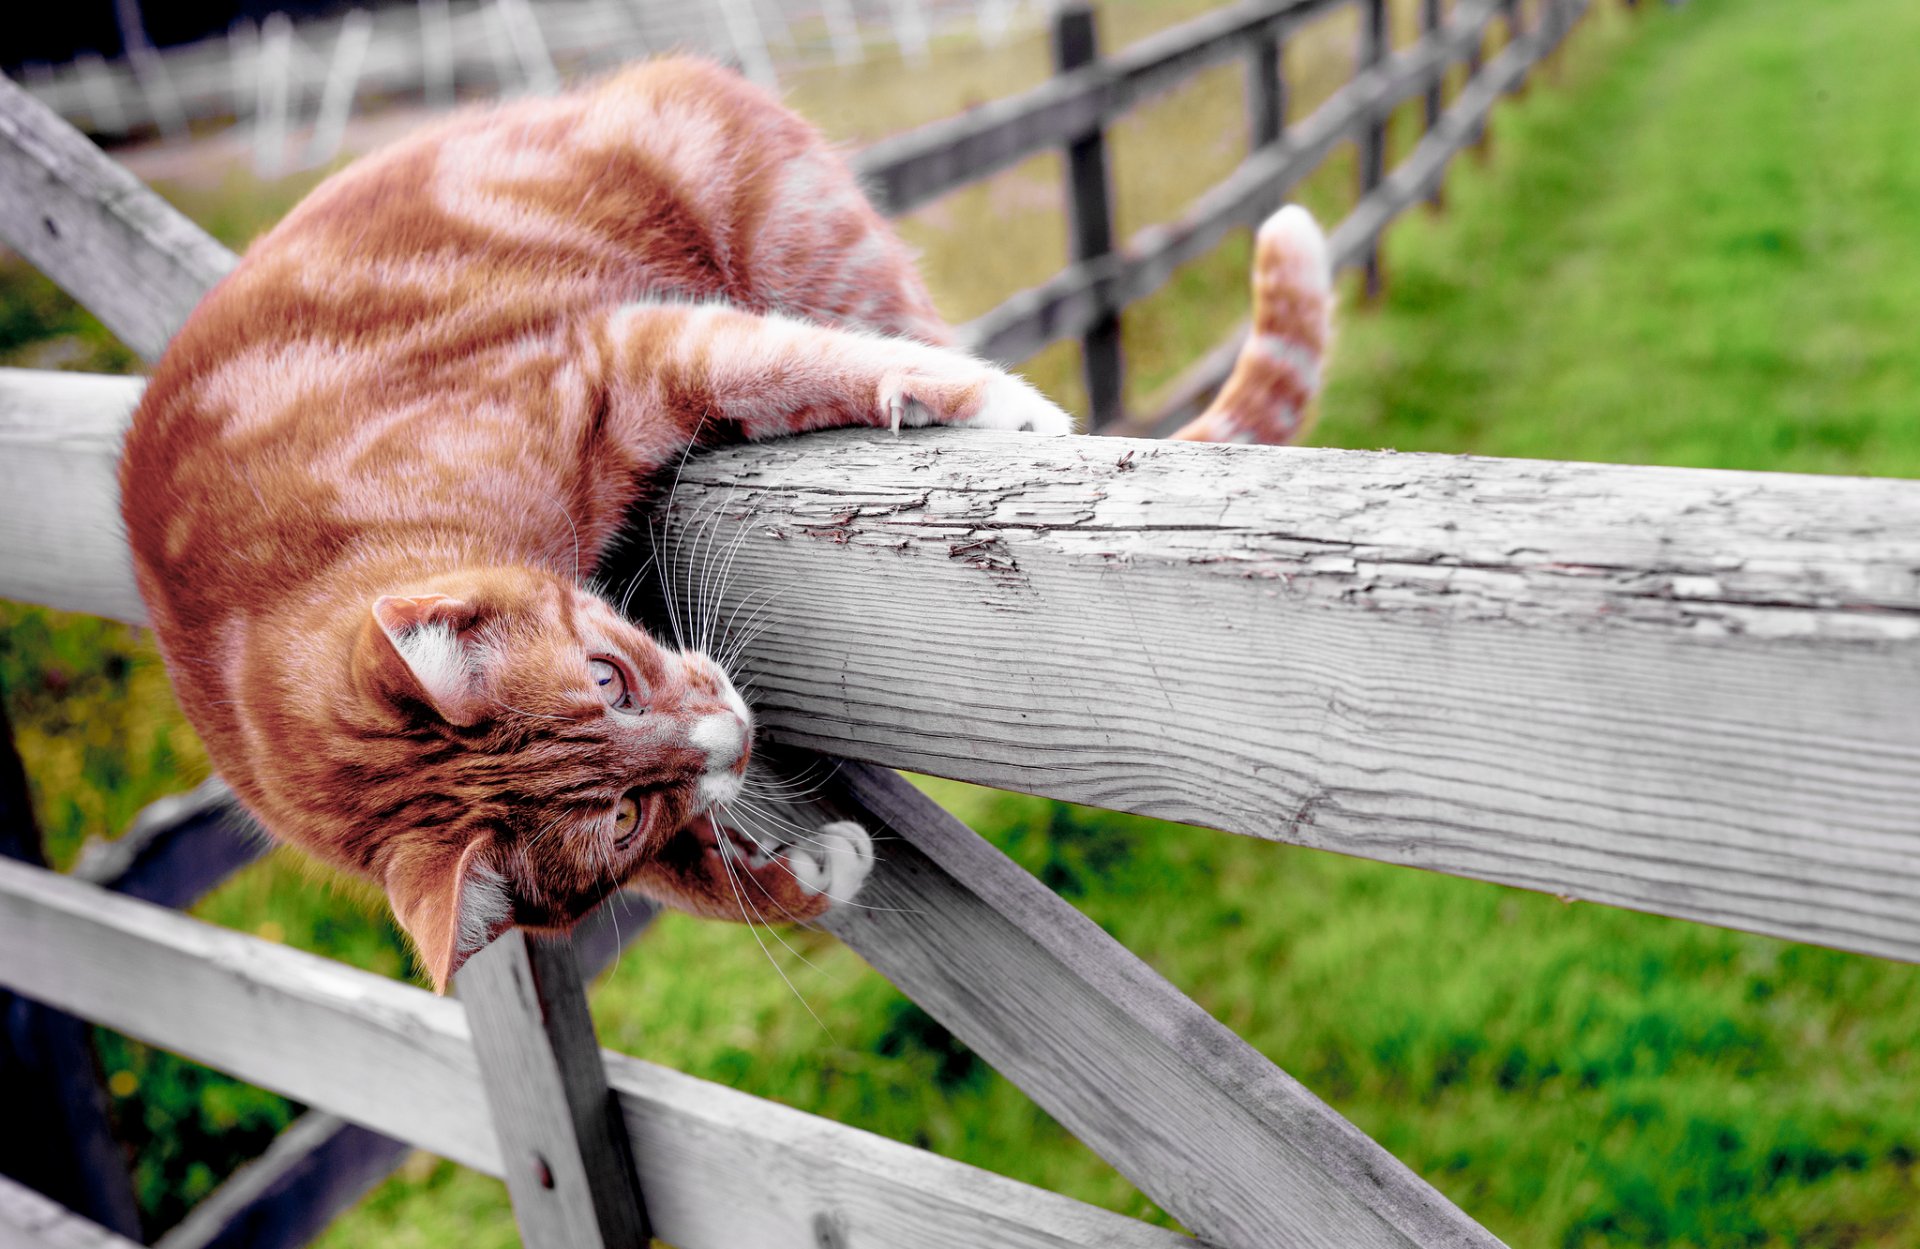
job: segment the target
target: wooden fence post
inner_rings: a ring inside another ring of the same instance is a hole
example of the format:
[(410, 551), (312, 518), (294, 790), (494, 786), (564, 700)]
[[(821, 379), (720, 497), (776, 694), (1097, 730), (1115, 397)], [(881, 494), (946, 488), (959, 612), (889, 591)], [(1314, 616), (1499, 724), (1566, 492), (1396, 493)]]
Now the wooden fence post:
[(822, 0), (822, 15), (828, 29), (836, 64), (845, 67), (860, 63), (864, 58), (864, 44), (849, 0)]
[[(1097, 127), (1071, 141), (1065, 150), (1071, 257), (1074, 262), (1087, 262), (1111, 253), (1114, 233), (1111, 189), (1104, 130)], [(1096, 321), (1082, 337), (1083, 370), (1089, 401), (1089, 433), (1123, 418), (1124, 369), (1119, 314), (1111, 311)], [(1064, 74), (1091, 63), (1099, 57), (1094, 12), (1090, 4), (1075, 0), (1055, 12), (1052, 46), (1056, 72)]]
[(285, 148), (290, 108), (290, 80), (292, 73), (292, 22), (284, 13), (276, 11), (265, 17), (261, 29), (260, 50), (256, 63), (257, 102), (254, 113), (255, 152), (254, 161), (256, 175), (264, 179), (281, 176), (285, 169)]
[[(0, 989), (0, 1105), (6, 1106), (6, 1130), (0, 1133), (0, 1174), (19, 1180), (109, 1230), (138, 1239), (142, 1231), (127, 1165), (111, 1132), (89, 1023), (35, 1001)], [(0, 705), (0, 856), (46, 867), (40, 836), (32, 813), (27, 782), (4, 709)]]
[[(1447, 67), (1444, 62), (1435, 66), (1432, 79), (1424, 95), (1423, 133), (1430, 133), (1437, 127), (1444, 112), (1444, 87)], [(1443, 25), (1442, 0), (1422, 0), (1421, 15), (1422, 38), (1435, 35)], [(1439, 209), (1443, 201), (1443, 185), (1437, 182), (1428, 198), (1429, 205)]]
[(373, 18), (365, 9), (352, 9), (341, 23), (324, 84), (315, 122), (304, 158), (306, 167), (318, 166), (333, 158), (343, 144), (361, 74), (372, 37)]
[(748, 78), (764, 87), (777, 88), (778, 81), (759, 15), (750, 0), (722, 0), (720, 6), (727, 38), (735, 58)]
[(1249, 127), (1249, 149), (1256, 152), (1280, 140), (1285, 128), (1287, 103), (1284, 69), (1284, 41), (1277, 28), (1271, 27), (1250, 44), (1246, 73), (1246, 91)]
[(586, 1001), (582, 977), (569, 941), (512, 929), (471, 959), (457, 978), (497, 1135), (515, 1215), (527, 1249), (646, 1249), (649, 1233), (630, 1142), (609, 1087)]
[[(1359, 146), (1359, 168), (1358, 199), (1362, 201), (1381, 184), (1385, 170), (1386, 125), (1391, 109), (1383, 109), (1369, 118), (1364, 127)], [(1388, 16), (1386, 0), (1365, 0), (1357, 68), (1362, 73), (1374, 70), (1383, 62), (1389, 51)], [(1364, 290), (1368, 299), (1378, 296), (1382, 283), (1379, 243), (1377, 237), (1368, 243), (1364, 258)]]
[(427, 106), (438, 111), (450, 108), (455, 100), (456, 71), (449, 0), (421, 0), (420, 9), (422, 56), (422, 86)]

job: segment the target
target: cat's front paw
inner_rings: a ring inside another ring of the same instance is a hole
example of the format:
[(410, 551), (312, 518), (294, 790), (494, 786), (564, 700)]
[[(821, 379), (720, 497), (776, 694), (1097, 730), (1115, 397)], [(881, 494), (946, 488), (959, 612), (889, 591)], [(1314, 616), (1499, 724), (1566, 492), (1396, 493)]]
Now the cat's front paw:
[(810, 894), (824, 897), (836, 906), (853, 900), (866, 881), (874, 862), (872, 838), (860, 824), (850, 821), (836, 821), (787, 847), (787, 860), (800, 887)]
[(1073, 433), (1073, 418), (1020, 377), (997, 371), (987, 386), (984, 401), (973, 415), (957, 423), (966, 427), (1060, 435)]
[(1072, 418), (1022, 379), (963, 356), (955, 355), (929, 366), (894, 371), (883, 378), (877, 399), (880, 412), (894, 433), (905, 427), (942, 424), (973, 428), (1057, 434), (1072, 433)]

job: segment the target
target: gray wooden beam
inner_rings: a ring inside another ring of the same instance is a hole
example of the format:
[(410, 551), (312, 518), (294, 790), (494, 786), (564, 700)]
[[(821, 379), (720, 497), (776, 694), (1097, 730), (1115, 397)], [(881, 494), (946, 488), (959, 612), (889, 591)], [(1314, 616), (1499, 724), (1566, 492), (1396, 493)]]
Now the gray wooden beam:
[(233, 266), (232, 255), (12, 81), (0, 77), (0, 204), (0, 238), (73, 295), (124, 342), (147, 360), (154, 360), (204, 292)]
[(854, 904), (830, 911), (823, 923), (1203, 1241), (1232, 1249), (1277, 1245), (1408, 1246), (1498, 1246), (1498, 1241), (1398, 1160), (1207, 1013), (1083, 915), (892, 771), (845, 763), (827, 775), (818, 803), (831, 816), (857, 819), (883, 838), (875, 870)]
[(1240, 54), (1270, 31), (1275, 21), (1330, 10), (1347, 0), (1246, 0), (1161, 32), (1077, 70), (1022, 93), (984, 104), (963, 114), (872, 144), (854, 162), (884, 212), (900, 213), (1106, 124), (1143, 100), (1182, 81), (1202, 69)]
[(7, 1249), (139, 1249), (140, 1241), (125, 1237), (75, 1213), (32, 1188), (0, 1175), (0, 1245)]
[[(10, 1176), (113, 1233), (136, 1238), (142, 1229), (127, 1163), (112, 1131), (89, 1024), (30, 997), (0, 991), (0, 1104), (6, 1107), (4, 1128), (0, 1128), (0, 1177)], [(0, 703), (0, 858), (43, 868), (46, 862), (24, 770), (14, 742), (4, 703)]]
[[(0, 984), (496, 1176), (506, 1173), (465, 1013), (457, 1002), (249, 935), (228, 931), (46, 871), (0, 860)], [(658, 1237), (683, 1249), (817, 1249), (820, 1244), (908, 1244), (936, 1249), (1063, 1249), (1164, 1249), (1190, 1243), (1183, 1237), (842, 1125), (621, 1055), (601, 1055), (619, 1102)]]
[(146, 806), (120, 837), (90, 843), (73, 870), (75, 877), (135, 898), (177, 908), (189, 907), (233, 872), (261, 857), (272, 844), (238, 803), (227, 785), (215, 776), (188, 792), (166, 796)]
[[(198, 1205), (156, 1245), (156, 1249), (296, 1249), (314, 1239), (334, 1218), (384, 1181), (413, 1151), (409, 1144), (321, 1111), (310, 1111), (282, 1132), (262, 1156), (243, 1167)], [(583, 979), (593, 978), (645, 932), (656, 912), (652, 903), (638, 895), (620, 891), (576, 927), (571, 942)]]
[[(1070, 254), (1076, 264), (1095, 263), (1112, 252), (1114, 227), (1111, 184), (1104, 131), (1097, 126), (1072, 137), (1063, 150)], [(1119, 309), (1105, 309), (1081, 333), (1082, 374), (1088, 397), (1087, 429), (1092, 430), (1118, 422), (1123, 416), (1124, 367)], [(1099, 61), (1098, 34), (1094, 10), (1088, 3), (1065, 4), (1053, 13), (1052, 52), (1056, 73), (1066, 74)]]
[(467, 1008), (484, 1087), (505, 1165), (505, 1176), (523, 1243), (530, 1249), (643, 1249), (649, 1242), (648, 1225), (628, 1140), (609, 1090), (574, 953), (568, 940), (511, 929), (473, 957), (457, 977), (459, 995)]
[[(847, 430), (714, 452), (688, 461), (665, 523), (679, 541), (744, 524), (728, 592), (782, 605), (745, 657), (764, 691), (760, 727), (772, 740), (883, 764), (1904, 959), (1920, 957), (1920, 763), (1920, 486), (1913, 482), (1304, 449), (1133, 443), (932, 430), (898, 436)], [(0, 535), (22, 515), (67, 515), (66, 564), (89, 597), (141, 618), (130, 578), (106, 595), (94, 577), (127, 574), (106, 501), (90, 513), (47, 480), (4, 478)], [(3, 560), (0, 594), (24, 596)], [(35, 375), (38, 392), (65, 386), (59, 375)], [(80, 605), (39, 580), (53, 606)]]
[[(1358, 151), (1358, 199), (1363, 202), (1376, 188), (1384, 176), (1386, 153), (1386, 126), (1392, 110), (1383, 107), (1372, 110), (1362, 125)], [(1385, 61), (1391, 52), (1386, 0), (1361, 0), (1362, 15), (1359, 46), (1356, 58), (1356, 76), (1374, 69)], [(1362, 259), (1365, 295), (1371, 299), (1379, 294), (1382, 279), (1378, 244), (1376, 235), (1371, 237)]]

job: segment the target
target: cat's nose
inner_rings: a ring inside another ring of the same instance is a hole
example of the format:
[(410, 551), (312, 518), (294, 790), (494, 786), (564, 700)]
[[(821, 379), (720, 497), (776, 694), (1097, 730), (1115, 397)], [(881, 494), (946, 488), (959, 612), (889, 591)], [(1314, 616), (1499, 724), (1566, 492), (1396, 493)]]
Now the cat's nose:
[(707, 754), (709, 772), (733, 770), (746, 757), (747, 731), (745, 721), (731, 709), (703, 715), (695, 724), (689, 736), (689, 743)]

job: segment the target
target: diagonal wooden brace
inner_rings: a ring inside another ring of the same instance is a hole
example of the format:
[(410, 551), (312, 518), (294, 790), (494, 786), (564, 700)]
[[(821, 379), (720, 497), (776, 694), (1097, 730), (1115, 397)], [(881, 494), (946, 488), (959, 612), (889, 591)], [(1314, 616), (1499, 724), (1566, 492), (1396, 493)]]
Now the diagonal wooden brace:
[(487, 1101), (491, 1110), (516, 1217), (527, 1249), (645, 1249), (650, 1237), (629, 1140), (608, 1084), (575, 955), (568, 940), (512, 929), (472, 958), (455, 980), (467, 1010)]

